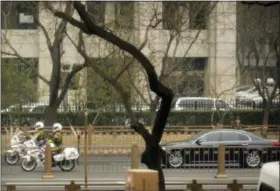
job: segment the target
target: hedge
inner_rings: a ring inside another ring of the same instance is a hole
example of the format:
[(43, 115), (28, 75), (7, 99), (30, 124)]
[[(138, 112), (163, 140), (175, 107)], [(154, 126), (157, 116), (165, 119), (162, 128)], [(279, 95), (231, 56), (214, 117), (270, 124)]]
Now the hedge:
[[(211, 118), (214, 112), (214, 125), (220, 120), (219, 115), (225, 114), (224, 120), (223, 124), (228, 125), (230, 124), (231, 119), (235, 119), (238, 115), (242, 124), (247, 125), (258, 125), (262, 124), (263, 118), (263, 110), (234, 110), (231, 112), (226, 113), (209, 111), (192, 111), (189, 110), (185, 111), (172, 111), (169, 116), (168, 121), (169, 125), (211, 125)], [(31, 125), (40, 120), (44, 120), (44, 114), (40, 113), (1, 113), (1, 125)], [(105, 126), (116, 125), (124, 125), (127, 118), (126, 113), (120, 112), (105, 112), (100, 114), (97, 120), (95, 125)], [(59, 113), (57, 121), (61, 123), (65, 126), (69, 126), (69, 121), (72, 125), (79, 126), (84, 126), (84, 113)], [(269, 124), (274, 125), (280, 124), (280, 109), (270, 111)], [(139, 120), (145, 124), (149, 123), (150, 116), (150, 112), (136, 112), (135, 114)], [(88, 119), (89, 123), (92, 123), (97, 113), (88, 113)]]

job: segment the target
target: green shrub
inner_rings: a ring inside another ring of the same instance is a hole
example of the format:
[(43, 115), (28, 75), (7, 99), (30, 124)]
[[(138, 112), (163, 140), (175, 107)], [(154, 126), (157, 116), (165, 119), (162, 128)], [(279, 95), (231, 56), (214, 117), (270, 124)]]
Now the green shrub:
[[(217, 124), (220, 119), (219, 114), (223, 114), (222, 112), (204, 111), (171, 111), (168, 120), (169, 125), (210, 125), (212, 116), (213, 114), (213, 124)], [(263, 118), (263, 110), (235, 110), (225, 114), (223, 124), (225, 125), (229, 125), (232, 119), (236, 119), (237, 116), (240, 116), (241, 124), (248, 125), (258, 125), (262, 124)], [(37, 121), (44, 119), (44, 114), (32, 113), (1, 113), (1, 124), (4, 125), (33, 125)], [(127, 114), (122, 112), (105, 112), (100, 114), (96, 121), (95, 125), (105, 126), (120, 125), (124, 125), (127, 118)], [(71, 125), (80, 126), (84, 126), (84, 113), (59, 113), (57, 121), (61, 123), (66, 126), (68, 126), (70, 121)], [(280, 109), (270, 111), (269, 124), (280, 124)], [(150, 121), (150, 112), (137, 112), (136, 114), (137, 118), (146, 124)], [(88, 121), (91, 125), (96, 115), (96, 113), (88, 113)]]

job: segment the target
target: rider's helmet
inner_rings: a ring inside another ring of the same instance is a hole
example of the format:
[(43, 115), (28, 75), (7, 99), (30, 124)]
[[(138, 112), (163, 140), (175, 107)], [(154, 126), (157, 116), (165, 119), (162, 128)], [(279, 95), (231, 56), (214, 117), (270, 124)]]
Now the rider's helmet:
[(42, 122), (37, 122), (35, 125), (35, 130), (37, 131), (44, 128), (44, 123)]
[(54, 123), (53, 126), (53, 132), (57, 132), (62, 130), (62, 125), (59, 123)]

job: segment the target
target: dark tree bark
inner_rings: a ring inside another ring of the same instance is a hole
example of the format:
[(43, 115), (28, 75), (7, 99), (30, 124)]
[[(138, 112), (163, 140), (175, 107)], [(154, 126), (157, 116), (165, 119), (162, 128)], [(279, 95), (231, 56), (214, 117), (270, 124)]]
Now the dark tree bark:
[[(134, 121), (131, 126), (134, 130), (142, 136), (146, 144), (146, 148), (142, 155), (141, 160), (142, 163), (146, 164), (149, 169), (157, 170), (159, 173), (159, 187), (160, 191), (165, 191), (165, 184), (164, 175), (161, 166), (161, 159), (162, 151), (159, 145), (171, 107), (171, 103), (173, 98), (173, 94), (172, 90), (163, 85), (159, 80), (154, 68), (152, 64), (142, 52), (130, 43), (121, 39), (117, 36), (103, 28), (98, 26), (94, 23), (93, 23), (85, 9), (85, 6), (79, 2), (73, 2), (74, 7), (78, 13), (83, 23), (66, 14), (58, 11), (53, 11), (54, 15), (59, 17), (70, 22), (74, 26), (82, 30), (85, 34), (96, 35), (105, 40), (113, 44), (132, 55), (136, 59), (137, 59), (144, 69), (147, 74), (150, 87), (150, 89), (160, 97), (162, 101), (158, 112), (157, 112), (151, 133), (148, 132), (143, 125), (139, 123)], [(123, 98), (124, 104), (128, 113), (132, 110), (127, 102), (127, 95), (123, 89), (110, 79), (108, 79), (121, 94)], [(106, 78), (106, 75), (100, 74), (105, 78)]]
[(242, 4), (251, 5), (256, 5), (266, 7), (272, 6), (276, 5), (280, 3), (279, 1), (241, 1)]

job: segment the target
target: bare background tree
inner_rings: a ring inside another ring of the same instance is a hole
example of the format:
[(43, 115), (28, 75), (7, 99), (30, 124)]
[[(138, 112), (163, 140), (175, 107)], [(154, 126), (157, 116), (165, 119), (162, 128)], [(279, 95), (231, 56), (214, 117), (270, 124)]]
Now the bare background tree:
[[(238, 3), (237, 9), (238, 13), (238, 20), (237, 47), (238, 69), (241, 83), (254, 85), (257, 89), (259, 94), (262, 98), (262, 100), (256, 100), (256, 103), (251, 103), (259, 105), (261, 102), (264, 113), (263, 120), (263, 126), (262, 135), (266, 138), (269, 119), (269, 113), (272, 108), (273, 100), (278, 97), (279, 100), (279, 63), (280, 49), (279, 45), (280, 15), (280, 4), (271, 4), (269, 7), (268, 4), (250, 4)], [(274, 79), (274, 83), (268, 85), (266, 80), (270, 78)], [(274, 69), (276, 65), (277, 70)]]
[[(45, 17), (51, 18), (53, 16), (47, 12), (45, 8), (44, 3), (30, 2), (1, 2), (2, 7), (1, 11), (2, 21), (3, 28), (13, 28), (14, 21), (17, 21), (16, 17), (23, 13), (27, 15), (26, 17), (30, 16), (34, 19), (34, 23), (31, 28), (29, 23), (21, 26), (25, 27), (29, 27), (31, 29), (35, 28), (39, 25), (39, 29), (43, 32), (45, 38), (46, 46), (49, 52), (51, 58), (52, 68), (50, 79), (46, 78), (40, 74), (39, 75), (38, 68), (35, 73), (39, 78), (49, 86), (49, 105), (46, 111), (45, 120), (45, 124), (48, 126), (52, 125), (56, 120), (57, 116), (57, 110), (59, 106), (63, 100), (68, 90), (68, 88), (74, 75), (86, 67), (86, 64), (79, 65), (73, 68), (70, 72), (66, 74), (62, 74), (61, 69), (63, 65), (62, 60), (64, 52), (63, 51), (63, 43), (65, 36), (64, 32), (66, 31), (67, 27), (67, 21), (63, 20), (60, 21), (54, 17), (47, 23), (40, 20)], [(21, 48), (9, 40), (9, 35), (13, 36), (16, 34), (9, 34), (8, 30), (1, 30), (1, 36), (3, 44), (2, 51), (2, 55), (12, 56), (17, 58), (21, 61), (23, 65), (26, 65), (30, 67), (35, 67), (33, 62), (30, 62), (17, 50)], [(54, 3), (58, 8), (60, 10), (69, 15), (73, 15), (74, 11), (73, 7), (69, 4), (63, 9), (60, 5), (64, 3)], [(40, 17), (38, 16), (40, 11)], [(31, 33), (26, 35), (32, 35)]]

